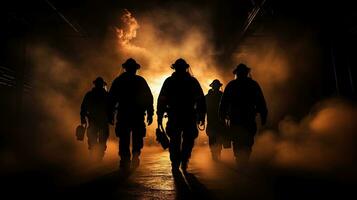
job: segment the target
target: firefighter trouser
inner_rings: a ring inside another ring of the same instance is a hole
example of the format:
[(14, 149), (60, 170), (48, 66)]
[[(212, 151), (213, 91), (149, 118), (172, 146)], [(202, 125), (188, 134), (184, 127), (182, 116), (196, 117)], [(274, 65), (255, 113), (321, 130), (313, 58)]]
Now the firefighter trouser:
[(217, 135), (210, 135), (209, 138), (209, 145), (211, 153), (213, 158), (217, 158), (220, 157), (221, 152), (222, 148), (223, 140), (222, 142), (222, 137), (221, 137)]
[(223, 143), (224, 143), (224, 126), (220, 124), (208, 123), (207, 126), (206, 132), (209, 138), (209, 145), (211, 152), (213, 158), (215, 159), (220, 157), (221, 152)]
[(88, 130), (87, 132), (88, 142), (88, 146), (89, 150), (93, 150), (94, 148), (98, 148), (98, 152), (101, 157), (104, 156), (104, 153), (107, 147), (106, 144), (107, 140), (109, 136), (109, 128), (107, 124), (101, 125), (93, 124), (89, 124)]
[(118, 122), (116, 126), (116, 134), (119, 138), (119, 155), (121, 159), (121, 163), (124, 162), (130, 162), (131, 157), (130, 146), (130, 139), (132, 136), (132, 155), (139, 156), (143, 147), (144, 143), (144, 139), (146, 132), (145, 124), (144, 121), (140, 121), (135, 123), (127, 122)]
[(187, 123), (174, 123), (169, 120), (167, 124), (166, 131), (168, 135), (170, 138), (170, 146), (169, 144), (170, 159), (171, 161), (173, 166), (179, 166), (181, 162), (186, 164), (191, 156), (191, 153), (194, 145), (194, 141), (197, 137), (198, 135), (198, 131), (197, 126), (195, 121), (194, 121)]
[(256, 124), (252, 123), (248, 125), (231, 125), (233, 148), (234, 154), (236, 158), (242, 160), (243, 162), (248, 160), (252, 151), (252, 147), (254, 143), (254, 137), (256, 133), (257, 129)]

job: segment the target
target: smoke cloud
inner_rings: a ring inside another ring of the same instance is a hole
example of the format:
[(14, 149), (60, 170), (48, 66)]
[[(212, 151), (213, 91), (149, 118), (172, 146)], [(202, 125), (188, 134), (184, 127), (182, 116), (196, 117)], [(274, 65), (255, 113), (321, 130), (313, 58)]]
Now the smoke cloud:
[[(87, 157), (88, 153), (86, 144), (75, 141), (74, 131), (79, 122), (79, 107), (84, 94), (91, 89), (93, 80), (98, 76), (102, 76), (111, 86), (111, 82), (121, 71), (121, 64), (129, 57), (135, 58), (142, 67), (139, 72), (148, 82), (156, 100), (164, 80), (173, 72), (170, 66), (178, 58), (182, 57), (190, 64), (192, 73), (199, 81), (204, 91), (208, 91), (210, 82), (218, 77), (226, 85), (233, 77), (232, 71), (235, 66), (219, 66), (220, 61), (216, 59), (216, 51), (212, 42), (213, 35), (209, 23), (209, 16), (204, 12), (193, 9), (184, 13), (173, 10), (158, 9), (134, 14), (127, 10), (123, 10), (123, 15), (118, 20), (118, 24), (109, 31), (106, 39), (96, 48), (87, 44), (79, 44), (76, 48), (78, 55), (76, 60), (64, 54), (60, 50), (45, 43), (35, 44), (30, 55), (33, 68), (33, 82), (36, 90), (33, 100), (27, 104), (37, 116), (36, 129), (36, 155), (39, 159), (53, 164), (73, 168), (73, 164), (79, 169), (88, 162)], [(316, 50), (310, 42), (311, 37), (307, 36), (293, 42), (283, 42), (276, 38), (253, 42), (257, 45), (240, 47), (232, 57), (238, 63), (243, 62), (252, 68), (252, 75), (260, 84), (267, 99), (270, 113), (270, 121), (279, 125), (277, 130), (263, 130), (256, 139), (253, 155), (254, 162), (289, 168), (302, 168), (320, 170), (331, 170), (340, 166), (348, 166), (352, 161), (351, 149), (356, 127), (352, 127), (356, 114), (356, 107), (336, 100), (319, 103), (314, 112), (301, 120), (295, 120), (295, 111), (301, 108), (302, 101), (311, 98), (306, 90), (316, 90), (314, 76), (318, 70)], [(117, 159), (117, 147), (113, 129), (111, 129), (111, 139), (107, 153), (107, 160)], [(155, 125), (150, 125), (147, 135), (147, 143), (153, 143)], [(306, 59), (298, 59), (304, 54)], [(206, 137), (203, 132), (200, 137)]]
[[(289, 30), (290, 24), (285, 27), (279, 27), (272, 31), (268, 32), (266, 37), (258, 38), (248, 38), (244, 42), (251, 45), (241, 45), (233, 56), (236, 63), (246, 63), (252, 70), (251, 72), (253, 79), (257, 80), (261, 86), (267, 102), (269, 110), (269, 120), (271, 124), (276, 124), (286, 116), (292, 114), (298, 117), (302, 117), (308, 113), (310, 108), (314, 105), (320, 94), (321, 90), (320, 79), (321, 81), (321, 53), (318, 49), (312, 33), (308, 31), (301, 33), (298, 37)], [(285, 34), (283, 38), (281, 31)]]
[(296, 121), (290, 117), (287, 117), (279, 123), (279, 127), (277, 131), (268, 130), (262, 131), (256, 139), (256, 143), (254, 147), (253, 158), (255, 162), (262, 162), (266, 164), (283, 168), (300, 169), (329, 172), (333, 172), (337, 174), (352, 173), (355, 167), (356, 152), (354, 148), (356, 144), (356, 133), (357, 127), (354, 122), (357, 115), (357, 111), (356, 106), (340, 99), (331, 99), (318, 103), (314, 108), (312, 113), (307, 116), (300, 121)]
[[(123, 58), (132, 57), (138, 60), (143, 66), (139, 73), (146, 78), (156, 98), (163, 82), (173, 71), (170, 67), (175, 60), (182, 57), (187, 60), (191, 67), (191, 72), (200, 82), (206, 92), (208, 89), (208, 85), (216, 78), (220, 78), (221, 75), (217, 68), (213, 58), (213, 46), (209, 43), (210, 31), (207, 24), (201, 23), (205, 21), (203, 16), (198, 13), (186, 16), (173, 12), (161, 10), (156, 10), (149, 13), (145, 13), (138, 17), (138, 21), (128, 10), (125, 10), (121, 21), (121, 26), (116, 29), (118, 39), (118, 53), (125, 57)], [(199, 21), (201, 24), (195, 24), (195, 21)]]
[[(25, 102), (25, 106), (32, 119), (26, 122), (26, 127), (31, 127), (33, 131), (29, 134), (33, 142), (23, 145), (22, 149), (31, 149), (27, 155), (30, 160), (48, 163), (54, 166), (62, 166), (70, 170), (81, 169), (88, 164), (89, 159), (86, 141), (80, 142), (75, 140), (74, 130), (79, 123), (79, 107), (85, 93), (91, 89), (93, 80), (98, 76), (102, 76), (107, 81), (109, 86), (114, 78), (122, 72), (121, 65), (127, 58), (133, 57), (143, 66), (139, 72), (147, 80), (155, 98), (155, 102), (164, 80), (174, 71), (169, 67), (177, 58), (184, 57), (192, 67), (191, 73), (197, 77), (205, 91), (207, 92), (209, 83), (220, 75), (215, 66), (212, 56), (213, 48), (210, 44), (209, 39), (210, 34), (205, 25), (199, 25), (197, 18), (203, 19), (205, 17), (196, 12), (193, 17), (161, 10), (151, 13), (144, 13), (136, 18), (127, 10), (124, 10), (122, 17), (118, 19), (118, 26), (111, 29), (103, 43), (94, 48), (95, 44), (81, 39), (68, 39), (77, 44), (73, 51), (77, 54), (75, 58), (68, 53), (43, 41), (31, 44), (29, 58), (32, 68), (34, 92)], [(118, 159), (117, 153), (118, 149), (113, 129), (111, 129), (111, 138), (105, 160)], [(154, 124), (148, 128), (147, 137), (147, 143), (154, 143)], [(16, 165), (20, 166), (25, 155), (15, 155)], [(187, 24), (191, 20), (197, 24)]]

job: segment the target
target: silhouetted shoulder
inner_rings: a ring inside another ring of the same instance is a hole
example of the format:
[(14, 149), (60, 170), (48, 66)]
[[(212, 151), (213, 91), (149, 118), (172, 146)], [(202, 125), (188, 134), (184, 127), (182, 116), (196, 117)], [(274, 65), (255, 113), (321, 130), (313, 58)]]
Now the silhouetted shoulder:
[(88, 100), (93, 98), (95, 96), (95, 92), (92, 90), (91, 90), (87, 92), (84, 98)]
[(213, 90), (211, 89), (209, 89), (209, 90), (205, 96), (207, 97), (212, 94)]
[(245, 86), (247, 84), (252, 86), (259, 87), (259, 86), (258, 82), (250, 78), (246, 78), (248, 79), (236, 79), (231, 81), (227, 84), (226, 88), (230, 88), (238, 84), (242, 84), (242, 82)]
[(91, 97), (91, 95), (93, 91), (92, 90), (88, 91), (85, 95), (85, 98), (88, 98), (90, 95)]
[(113, 80), (112, 85), (119, 83), (122, 79), (123, 81), (123, 77), (122, 74), (120, 75)]
[(170, 77), (166, 78), (163, 84), (164, 85), (170, 84), (173, 80), (173, 78), (171, 75)]
[(146, 84), (146, 81), (144, 77), (137, 75), (135, 75), (136, 80), (140, 81), (141, 82), (145, 82)]
[(195, 77), (191, 76), (191, 78), (194, 83), (199, 85), (199, 82)]
[(146, 83), (146, 81), (142, 76), (136, 75), (132, 75), (125, 72), (121, 74), (116, 78), (114, 80), (112, 83), (112, 85), (116, 85), (121, 83), (119, 82), (130, 80), (134, 80), (142, 83)]
[(227, 84), (226, 89), (233, 87), (236, 83), (237, 85), (237, 80), (236, 79), (231, 81)]
[(258, 82), (250, 78), (246, 79), (252, 84), (257, 85), (259, 85)]
[(173, 80), (174, 79), (173, 76), (168, 76), (170, 77), (166, 78), (164, 82), (169, 82)]
[(255, 89), (260, 89), (260, 86), (257, 81), (254, 80), (250, 78), (247, 80), (249, 84), (250, 85)]

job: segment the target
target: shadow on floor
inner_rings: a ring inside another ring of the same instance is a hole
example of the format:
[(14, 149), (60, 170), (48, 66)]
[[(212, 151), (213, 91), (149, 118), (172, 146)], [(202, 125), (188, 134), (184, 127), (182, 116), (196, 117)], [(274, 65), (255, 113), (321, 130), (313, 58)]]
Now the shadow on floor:
[(175, 171), (177, 172), (173, 172), (173, 176), (175, 185), (176, 195), (176, 199), (205, 199), (209, 200), (212, 199), (216, 199), (211, 192), (206, 187), (206, 186), (199, 181), (194, 174), (190, 173), (183, 173), (179, 171)]
[(81, 198), (87, 198), (91, 199), (96, 197), (103, 198), (110, 198), (117, 197), (121, 196), (126, 199), (135, 199), (129, 194), (130, 188), (135, 187), (135, 183), (134, 183), (129, 179), (133, 173), (132, 171), (123, 171), (117, 170), (102, 176), (96, 178), (88, 182), (70, 187), (65, 190), (64, 194), (68, 197), (68, 196)]
[(102, 199), (107, 198), (111, 199), (115, 198), (126, 199), (140, 199), (154, 197), (160, 199), (208, 199), (206, 200), (215, 199), (210, 191), (191, 173), (182, 173), (181, 171), (173, 172), (174, 187), (171, 195), (168, 195), (167, 191), (161, 191), (146, 187), (141, 184), (137, 183), (133, 177), (135, 172), (115, 171), (85, 183), (68, 188), (64, 193), (64, 196), (84, 199), (100, 198)]

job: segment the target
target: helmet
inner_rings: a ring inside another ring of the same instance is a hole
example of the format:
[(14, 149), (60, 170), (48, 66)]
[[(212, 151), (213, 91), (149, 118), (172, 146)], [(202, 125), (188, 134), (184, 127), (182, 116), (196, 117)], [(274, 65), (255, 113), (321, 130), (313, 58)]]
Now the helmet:
[(135, 70), (140, 69), (141, 66), (134, 60), (136, 59), (130, 58), (126, 60), (122, 65), (122, 67), (125, 69), (134, 68), (137, 69)]
[(102, 86), (106, 85), (107, 85), (107, 84), (102, 77), (97, 77), (93, 82), (94, 85), (104, 85)]
[(209, 86), (213, 88), (220, 88), (223, 84), (217, 79), (215, 79)]
[(233, 70), (233, 74), (239, 74), (243, 73), (247, 74), (249, 73), (251, 69), (244, 64), (242, 63), (240, 64), (236, 67), (237, 68)]
[(182, 58), (180, 58), (176, 60), (175, 63), (172, 64), (171, 68), (174, 69), (181, 68), (181, 67), (185, 69), (189, 68), (191, 66)]

